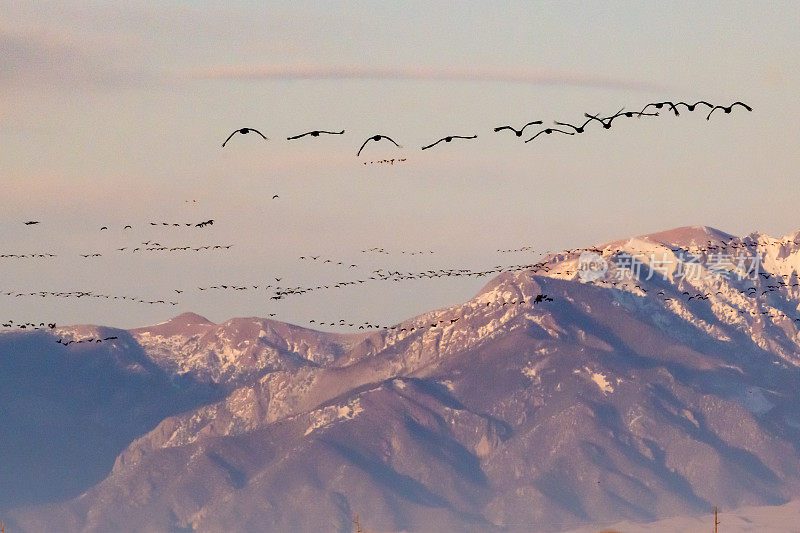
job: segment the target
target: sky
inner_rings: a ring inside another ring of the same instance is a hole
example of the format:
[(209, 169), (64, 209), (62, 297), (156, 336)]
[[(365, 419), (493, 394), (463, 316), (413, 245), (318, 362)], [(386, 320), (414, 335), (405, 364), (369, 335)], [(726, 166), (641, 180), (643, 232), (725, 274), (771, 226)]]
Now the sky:
[[(0, 259), (0, 291), (84, 291), (180, 301), (178, 306), (109, 301), (0, 296), (0, 320), (142, 326), (191, 310), (217, 322), (240, 316), (269, 316), (306, 326), (310, 319), (387, 324), (469, 299), (487, 282), (487, 278), (371, 283), (273, 301), (265, 291), (198, 291), (198, 287), (221, 284), (288, 286), (363, 279), (375, 268), (413, 272), (442, 268), (476, 268), (536, 262), (540, 253), (500, 253), (496, 250), (531, 247), (540, 252), (585, 246), (686, 225), (705, 224), (737, 235), (759, 230), (778, 236), (798, 230), (800, 113), (800, 5), (795, 2), (458, 2), (250, 2), (0, 2), (0, 254), (52, 252), (59, 257), (43, 260)], [(745, 102), (755, 110), (705, 116), (700, 112), (618, 121), (611, 130), (594, 128), (581, 135), (544, 135), (530, 143), (493, 127), (536, 120), (581, 123), (585, 112), (611, 115), (620, 109), (637, 110), (655, 100)], [(228, 251), (135, 254), (115, 251), (147, 241), (170, 246), (232, 244)], [(149, 221), (197, 222), (215, 219), (207, 229), (151, 227)], [(286, 137), (314, 129), (345, 130), (345, 135), (285, 141)], [(478, 135), (477, 140), (447, 143), (422, 152), (419, 148), (447, 135)], [(224, 138), (241, 127), (258, 128), (271, 140), (237, 134), (224, 149)], [(371, 143), (356, 157), (363, 140), (380, 132), (401, 144)], [(311, 254), (344, 262), (342, 266), (299, 260)], [(401, 164), (363, 164), (388, 158), (406, 158)], [(389, 254), (361, 253), (371, 247), (383, 247)], [(81, 253), (102, 253), (103, 257), (82, 259)], [(435, 251), (411, 256), (401, 251)]]

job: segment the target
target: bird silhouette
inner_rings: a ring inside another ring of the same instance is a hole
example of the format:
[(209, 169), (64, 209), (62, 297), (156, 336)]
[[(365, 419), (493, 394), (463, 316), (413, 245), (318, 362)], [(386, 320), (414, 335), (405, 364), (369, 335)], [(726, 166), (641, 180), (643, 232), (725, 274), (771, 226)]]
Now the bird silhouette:
[(23, 223), (26, 225), (33, 225), (38, 224), (41, 222), (37, 221), (27, 221)]
[(243, 134), (247, 134), (251, 132), (254, 132), (261, 136), (265, 140), (270, 140), (259, 131), (255, 129), (251, 128), (242, 128), (232, 132), (226, 140), (221, 144), (223, 148), (231, 138), (237, 133)]
[(277, 199), (280, 197), (276, 194), (274, 195), (273, 195), (272, 199)]
[(287, 140), (293, 140), (301, 138), (309, 135), (313, 137), (317, 137), (321, 134), (340, 135), (344, 134), (345, 130), (338, 132), (316, 130), (289, 137), (287, 137)]
[(602, 124), (604, 129), (610, 129), (612, 125), (613, 120), (621, 116), (630, 117), (634, 115), (640, 116), (658, 116), (658, 113), (650, 113), (630, 111), (623, 111), (624, 108), (619, 111), (613, 115), (608, 117), (602, 118), (596, 115), (591, 115), (587, 113), (584, 115), (591, 120), (597, 120)]
[(442, 138), (435, 142), (429, 145), (423, 147), (420, 149), (425, 150), (431, 148), (443, 141), (448, 143), (455, 139), (473, 139), (477, 138), (477, 134), (472, 136), (449, 136)]
[(122, 229), (132, 229), (132, 226), (131, 225), (127, 225)]
[(542, 124), (542, 121), (531, 121), (523, 126), (518, 130), (509, 125), (496, 127), (494, 128), (494, 132), (498, 132), (507, 129), (513, 131), (517, 137), (521, 137), (525, 128), (531, 125), (538, 125)]
[(733, 106), (739, 105), (751, 112), (752, 108), (746, 104), (742, 102), (737, 101), (726, 107), (717, 105), (713, 107), (705, 119), (709, 120), (711, 115), (715, 110), (720, 109), (724, 111), (727, 114), (731, 113)]
[[(585, 113), (584, 116), (591, 120), (595, 120), (601, 123), (604, 129), (611, 129), (611, 121), (608, 119), (611, 117), (600, 118), (598, 113), (597, 115), (592, 115), (588, 113)], [(623, 110), (621, 108), (620, 112)]]
[(630, 111), (624, 111), (620, 111), (613, 116), (608, 118), (609, 122), (610, 121), (620, 116), (624, 116), (629, 118), (635, 115), (638, 117), (645, 116), (659, 116), (659, 112), (651, 113), (640, 112)]
[(106, 226), (104, 226), (100, 228), (101, 232), (102, 230), (106, 230), (109, 228)]
[(688, 104), (684, 102), (679, 102), (674, 104), (676, 108), (681, 105), (687, 106), (686, 107), (689, 112), (693, 112), (697, 105), (703, 104), (704, 105), (709, 106), (707, 107), (712, 108), (715, 106), (705, 101), (699, 101), (692, 104)]
[(357, 153), (357, 158), (363, 149), (369, 141), (379, 141), (383, 139), (386, 139), (393, 143), (397, 147), (401, 147), (394, 140), (387, 136), (379, 134), (373, 136), (368, 138), (361, 146)]
[(524, 142), (527, 143), (533, 140), (543, 133), (548, 135), (554, 132), (557, 132), (568, 135), (573, 135), (576, 133), (572, 132), (568, 132), (561, 130), (553, 128), (548, 128), (539, 132), (535, 135), (529, 139)]
[(665, 105), (669, 106), (670, 110), (674, 112), (675, 116), (679, 116), (679, 112), (675, 104), (671, 102), (666, 101), (664, 102), (660, 102), (647, 104), (641, 111), (643, 113), (648, 107), (653, 106), (657, 109), (661, 109)]
[(575, 126), (571, 124), (554, 121), (554, 124), (559, 125), (566, 126), (574, 129), (576, 134), (577, 133), (579, 134), (584, 132), (586, 125), (590, 123), (590, 122), (595, 119), (591, 118), (587, 118), (586, 122), (584, 122), (584, 124), (580, 126)]

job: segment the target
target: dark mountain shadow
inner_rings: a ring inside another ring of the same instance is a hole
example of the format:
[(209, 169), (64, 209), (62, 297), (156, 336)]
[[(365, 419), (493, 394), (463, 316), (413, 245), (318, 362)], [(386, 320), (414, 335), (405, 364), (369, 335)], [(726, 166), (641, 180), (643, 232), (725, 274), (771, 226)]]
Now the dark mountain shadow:
[(389, 489), (402, 498), (412, 503), (428, 507), (437, 507), (452, 508), (449, 502), (429, 489), (423, 484), (409, 476), (399, 473), (378, 459), (369, 457), (353, 447), (329, 440), (321, 441), (337, 452), (350, 463), (359, 468), (369, 475), (374, 482)]
[[(469, 524), (482, 525), (486, 530), (491, 525), (480, 514), (461, 511), (455, 508), (452, 503), (428, 488), (420, 482), (409, 476), (401, 474), (377, 458), (373, 458), (351, 446), (328, 439), (322, 439), (324, 444), (334, 450), (350, 463), (368, 474), (374, 482), (388, 493), (396, 496), (410, 503), (426, 507), (445, 509)], [(405, 523), (396, 523), (395, 527), (402, 530), (410, 525), (405, 519), (401, 521)]]
[(339, 533), (350, 533), (352, 530), (352, 518), (355, 514), (346, 496), (340, 492), (333, 491), (330, 495), (331, 501), (337, 511), (337, 515), (334, 522), (338, 522), (337, 531)]
[(667, 466), (666, 461), (666, 454), (655, 441), (648, 439), (643, 439), (643, 443), (650, 449), (650, 457), (646, 456), (631, 443), (628, 437), (629, 432), (624, 423), (617, 408), (610, 403), (582, 400), (591, 410), (600, 424), (612, 430), (613, 443), (624, 456), (635, 464), (645, 467), (649, 470), (659, 479), (666, 489), (686, 502), (688, 508), (695, 512), (700, 512), (709, 508), (711, 504), (696, 494), (690, 482), (682, 475)]
[(447, 465), (460, 475), (474, 484), (484, 487), (488, 485), (488, 480), (481, 467), (479, 458), (453, 438), (433, 431), (407, 416), (405, 420), (405, 426), (409, 433), (426, 452)]
[(589, 516), (584, 506), (580, 495), (573, 490), (573, 488), (563, 481), (561, 472), (557, 470), (552, 470), (543, 474), (536, 479), (533, 484), (538, 490), (556, 504), (576, 517), (583, 520), (588, 520)]
[(221, 469), (226, 473), (232, 486), (237, 489), (243, 488), (247, 482), (247, 477), (245, 472), (228, 461), (215, 451), (210, 451), (208, 455), (209, 460)]
[(58, 502), (76, 497), (106, 477), (119, 454), (135, 439), (151, 430), (165, 418), (219, 399), (216, 387), (198, 383), (187, 377), (173, 379), (150, 360), (132, 337), (125, 331), (112, 330), (118, 341), (65, 347), (56, 343), (56, 336), (42, 332), (6, 335), (0, 338), (0, 417), (2, 424), (0, 450), (0, 511), (18, 507)]
[(457, 410), (462, 410), (466, 408), (451, 392), (446, 386), (439, 382), (432, 379), (410, 377), (406, 377), (402, 380), (413, 384), (416, 389), (432, 397), (446, 407)]
[[(781, 479), (754, 454), (744, 449), (731, 445), (710, 430), (702, 413), (689, 410), (677, 397), (661, 385), (656, 384), (651, 387), (654, 392), (652, 400), (654, 406), (661, 417), (680, 428), (693, 438), (714, 448), (721, 458), (733, 468), (740, 471), (742, 480), (747, 480), (746, 485), (750, 491), (763, 497), (766, 505), (781, 505), (788, 501), (773, 489), (779, 487)], [(688, 410), (697, 422), (697, 426), (684, 417), (673, 414), (677, 410)]]

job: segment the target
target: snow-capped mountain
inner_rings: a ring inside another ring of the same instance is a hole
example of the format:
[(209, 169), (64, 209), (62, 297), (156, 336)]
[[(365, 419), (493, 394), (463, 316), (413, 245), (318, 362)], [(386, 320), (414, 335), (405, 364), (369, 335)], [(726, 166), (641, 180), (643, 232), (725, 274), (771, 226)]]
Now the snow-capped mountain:
[[(350, 531), (355, 513), (371, 531), (554, 531), (625, 520), (639, 522), (739, 506), (784, 504), (800, 495), (800, 232), (777, 239), (758, 232), (739, 238), (707, 227), (689, 227), (551, 255), (538, 265), (522, 266), (496, 276), (470, 301), (410, 319), (390, 329), (350, 335), (330, 334), (262, 318), (236, 318), (219, 325), (189, 313), (159, 325), (126, 331), (88, 326), (0, 336), (0, 391), (0, 411), (11, 438), (0, 442), (0, 478), (0, 487), (24, 486), (24, 491), (0, 489), (0, 510), (16, 530), (103, 531)], [(52, 340), (108, 335), (119, 338), (99, 344), (60, 346)], [(44, 468), (54, 468), (60, 478), (53, 484)], [(586, 275), (587, 260), (603, 267)]]

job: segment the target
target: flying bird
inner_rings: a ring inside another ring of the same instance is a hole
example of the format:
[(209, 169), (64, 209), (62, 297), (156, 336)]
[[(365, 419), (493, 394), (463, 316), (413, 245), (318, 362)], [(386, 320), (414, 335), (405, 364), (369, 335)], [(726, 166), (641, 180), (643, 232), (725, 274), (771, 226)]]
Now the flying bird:
[(634, 115), (640, 116), (658, 116), (658, 113), (650, 113), (630, 111), (623, 111), (624, 108), (619, 111), (613, 115), (605, 118), (601, 118), (596, 115), (591, 115), (587, 113), (584, 115), (591, 120), (597, 120), (602, 124), (604, 129), (610, 129), (612, 125), (613, 120), (621, 116), (630, 117)]
[[(584, 113), (584, 116), (591, 120), (595, 120), (601, 123), (604, 129), (610, 129), (612, 120), (608, 120), (612, 117), (600, 118), (598, 113), (598, 115), (592, 115), (588, 113)], [(617, 113), (621, 112), (625, 108), (621, 108)]]
[(438, 144), (443, 141), (448, 143), (455, 139), (473, 139), (477, 138), (477, 134), (472, 136), (448, 136), (441, 139), (429, 145), (423, 147), (420, 149), (425, 150), (434, 146)]
[(737, 105), (744, 107), (748, 111), (752, 111), (752, 108), (746, 104), (742, 102), (737, 101), (726, 107), (724, 106), (714, 106), (711, 110), (707, 116), (707, 120), (709, 120), (712, 113), (717, 109), (721, 109), (727, 114), (731, 113), (733, 107)]
[(26, 225), (31, 225), (38, 224), (41, 222), (37, 221), (27, 221), (23, 223)]
[(243, 134), (247, 134), (251, 132), (254, 132), (261, 136), (265, 140), (270, 140), (259, 131), (255, 129), (251, 128), (242, 128), (237, 130), (236, 130), (230, 134), (228, 138), (221, 144), (223, 148), (231, 138), (237, 133)]
[(556, 121), (553, 122), (557, 125), (559, 125), (566, 126), (574, 129), (576, 134), (577, 133), (579, 134), (584, 132), (585, 126), (595, 119), (591, 117), (586, 119), (586, 121), (583, 125), (579, 126), (575, 126), (571, 124), (567, 123), (563, 123)]
[(357, 153), (357, 158), (363, 149), (369, 141), (379, 141), (383, 139), (386, 139), (393, 143), (397, 147), (401, 147), (394, 140), (389, 137), (384, 135), (379, 134), (368, 138), (361, 146)]
[(640, 112), (630, 111), (623, 111), (621, 110), (613, 116), (608, 118), (609, 122), (610, 121), (620, 116), (624, 116), (629, 118), (635, 115), (638, 117), (645, 116), (659, 116), (659, 112), (651, 113)]
[(525, 141), (525, 143), (527, 143), (533, 140), (540, 135), (544, 133), (544, 134), (548, 134), (548, 135), (554, 132), (558, 132), (563, 134), (572, 135), (576, 134), (572, 132), (568, 132), (561, 130), (553, 128), (548, 128), (539, 132), (531, 138)]
[(679, 112), (675, 104), (672, 102), (664, 101), (666, 102), (660, 102), (647, 104), (641, 111), (643, 113), (648, 107), (653, 106), (657, 109), (661, 109), (665, 105), (669, 106), (670, 110), (674, 112), (675, 116), (679, 116)]
[(682, 105), (686, 106), (688, 111), (691, 112), (696, 108), (696, 106), (701, 104), (705, 105), (710, 108), (714, 108), (714, 105), (709, 103), (705, 101), (699, 101), (692, 104), (688, 104), (684, 102), (680, 102), (676, 103), (675, 104), (676, 109), (678, 106)]
[(102, 230), (106, 230), (108, 229), (107, 226), (104, 226), (100, 228), (101, 232)]
[(508, 129), (514, 132), (517, 137), (521, 137), (523, 132), (525, 128), (531, 125), (538, 125), (542, 124), (542, 121), (531, 121), (523, 126), (521, 129), (517, 130), (510, 125), (497, 127), (494, 128), (494, 131), (497, 132)]
[(344, 134), (345, 130), (338, 132), (326, 131), (316, 130), (289, 137), (287, 137), (287, 140), (293, 140), (301, 138), (305, 136), (309, 135), (313, 137), (317, 137), (321, 134), (340, 135)]
[(274, 195), (273, 195), (272, 199), (276, 199), (280, 197), (276, 194)]

